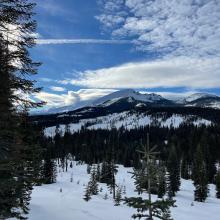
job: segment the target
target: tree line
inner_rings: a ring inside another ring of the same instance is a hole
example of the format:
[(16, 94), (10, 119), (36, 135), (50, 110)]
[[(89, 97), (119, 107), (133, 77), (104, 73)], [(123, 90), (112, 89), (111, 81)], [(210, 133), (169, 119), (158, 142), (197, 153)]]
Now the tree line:
[[(141, 146), (147, 144), (147, 133), (150, 133), (150, 140), (152, 146), (156, 146), (159, 153), (156, 158), (157, 165), (161, 168), (159, 174), (155, 178), (154, 189), (154, 193), (163, 195), (165, 187), (170, 197), (174, 197), (180, 188), (181, 178), (193, 180), (195, 187), (194, 200), (204, 202), (208, 196), (208, 184), (216, 184), (216, 195), (219, 199), (219, 180), (220, 142), (220, 130), (218, 125), (206, 126), (196, 126), (190, 125), (183, 125), (178, 128), (163, 128), (152, 126), (148, 126), (127, 130), (123, 126), (119, 129), (103, 130), (104, 129), (92, 130), (83, 129), (72, 134), (67, 124), (63, 137), (61, 134), (57, 125), (56, 134), (54, 138), (44, 138), (45, 145), (49, 145), (54, 159), (65, 166), (67, 155), (70, 155), (78, 161), (82, 161), (90, 165), (95, 164), (111, 164), (113, 160), (115, 164), (121, 164), (127, 167), (134, 167), (134, 172), (136, 176), (136, 180), (138, 183), (138, 176), (143, 176), (140, 163), (141, 158), (137, 151)], [(137, 185), (141, 193), (145, 183)], [(164, 179), (167, 173), (170, 175)], [(166, 183), (169, 186), (161, 185)], [(109, 173), (115, 173), (113, 171)]]

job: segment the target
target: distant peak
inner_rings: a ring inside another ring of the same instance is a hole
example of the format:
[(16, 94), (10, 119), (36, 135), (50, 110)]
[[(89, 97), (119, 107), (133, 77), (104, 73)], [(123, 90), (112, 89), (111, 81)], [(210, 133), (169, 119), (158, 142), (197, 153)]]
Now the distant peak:
[(131, 98), (134, 100), (140, 101), (143, 102), (149, 102), (151, 103), (162, 100), (166, 100), (163, 97), (154, 93), (141, 93), (132, 89), (124, 89), (112, 93), (96, 100), (93, 104), (96, 105), (102, 104), (107, 102), (112, 103), (108, 101), (117, 101), (122, 98)]
[(178, 102), (181, 103), (186, 103), (195, 101), (199, 99), (208, 98), (219, 98), (219, 96), (213, 94), (205, 93), (196, 93), (192, 94), (186, 97), (179, 100)]

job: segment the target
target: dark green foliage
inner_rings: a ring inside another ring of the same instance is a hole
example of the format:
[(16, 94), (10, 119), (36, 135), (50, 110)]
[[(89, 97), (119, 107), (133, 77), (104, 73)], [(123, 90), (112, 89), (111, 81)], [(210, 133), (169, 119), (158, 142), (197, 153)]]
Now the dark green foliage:
[(110, 193), (113, 193), (113, 198), (115, 198), (115, 190), (116, 184), (115, 179), (115, 175), (117, 172), (117, 166), (112, 162), (114, 161), (108, 162), (104, 161), (101, 166), (100, 177), (99, 179), (101, 183), (106, 183), (110, 191)]
[[(133, 165), (136, 169), (140, 168), (140, 155), (136, 153), (140, 142), (146, 143), (146, 132), (150, 128), (146, 126), (129, 130), (122, 128), (117, 131), (113, 130), (86, 130), (84, 129), (70, 135), (70, 147), (65, 150), (65, 154), (71, 153), (72, 156), (78, 161), (83, 161), (88, 164), (103, 162), (100, 163), (101, 169), (101, 174), (105, 174), (105, 166), (104, 162), (110, 162), (112, 151), (112, 147), (115, 142), (113, 139), (109, 139), (109, 136), (117, 136), (117, 146), (114, 150), (114, 164), (122, 164), (128, 166), (128, 162), (133, 168)], [(193, 160), (195, 153), (195, 146), (205, 139), (208, 144), (206, 146), (209, 150), (209, 154), (213, 157), (206, 158), (207, 170), (209, 166), (213, 167), (213, 161), (217, 161), (220, 160), (220, 140), (219, 136), (220, 130), (220, 125), (194, 127), (192, 124), (185, 124), (178, 128), (162, 128), (154, 126), (150, 127), (151, 132), (152, 145), (157, 145), (157, 149), (161, 152), (159, 159), (165, 162), (166, 167), (172, 144), (173, 146), (178, 146), (177, 153), (179, 164), (181, 163), (181, 174), (183, 178), (191, 178)], [(62, 145), (63, 141), (63, 137), (59, 137), (59, 144), (56, 144), (55, 152), (57, 157), (59, 149), (56, 147)], [(106, 182), (105, 175), (101, 175), (100, 182)], [(168, 145), (164, 144), (164, 140), (167, 140)], [(215, 173), (214, 168), (210, 177)], [(93, 141), (91, 143), (91, 137)]]
[(119, 206), (121, 201), (122, 201), (122, 187), (120, 186), (118, 186), (116, 191), (115, 200), (114, 198), (115, 204), (115, 206)]
[(204, 159), (204, 155), (202, 151), (201, 145), (198, 145), (195, 156), (193, 166), (193, 179), (195, 188), (194, 195), (194, 200), (200, 202), (204, 202), (206, 199), (208, 195), (209, 190), (208, 189), (208, 180), (206, 168), (206, 164)]
[(170, 216), (170, 207), (175, 207), (174, 203), (176, 202), (173, 200), (158, 200), (154, 202), (152, 202), (146, 199), (144, 199), (140, 197), (134, 198), (136, 197), (133, 197), (129, 198), (125, 198), (125, 200), (124, 200), (127, 205), (136, 209), (138, 213), (133, 215), (132, 218), (136, 219), (137, 217), (138, 219), (145, 218), (146, 220), (150, 219), (150, 215), (146, 214), (150, 207), (151, 207), (152, 211), (152, 220), (154, 216), (155, 217), (164, 220), (169, 220), (173, 219)]
[(46, 157), (44, 162), (43, 169), (43, 183), (47, 184), (51, 184), (56, 182), (57, 169), (56, 162), (52, 159), (48, 157)]
[(96, 176), (98, 177), (96, 177), (98, 182), (100, 182), (101, 176), (101, 170), (99, 162), (97, 165)]
[(90, 175), (90, 179), (88, 183), (85, 191), (84, 198), (82, 198), (86, 201), (89, 201), (90, 200), (92, 195), (97, 195), (99, 191), (98, 187), (97, 176), (97, 167), (94, 165), (93, 164)]
[(97, 195), (98, 193), (98, 184), (97, 179), (96, 166), (93, 166), (91, 172), (90, 176), (90, 180), (88, 184), (91, 195)]
[[(140, 168), (142, 171), (142, 175), (138, 172), (134, 172), (132, 177), (135, 179), (135, 184), (137, 184), (139, 192), (141, 193), (145, 191), (148, 193), (148, 199), (144, 199), (140, 197), (136, 198), (132, 197), (133, 198), (126, 198), (125, 203), (132, 207), (137, 209), (138, 213), (132, 216), (135, 220), (136, 218), (140, 219), (143, 218), (153, 220), (153, 217), (156, 217), (160, 219), (170, 219), (170, 212), (169, 208), (174, 205), (175, 201), (171, 200), (173, 199), (165, 200), (163, 199), (152, 202), (151, 196), (153, 189), (161, 196), (163, 196), (165, 187), (164, 183), (166, 180), (161, 178), (163, 173), (165, 177), (165, 172), (164, 167), (159, 165), (156, 161), (156, 158), (159, 154), (159, 152), (156, 152), (156, 146), (150, 148), (149, 137), (149, 133), (147, 136), (147, 145), (143, 146), (143, 150), (138, 150), (142, 157), (142, 167)], [(159, 191), (158, 186), (160, 186), (160, 193)]]
[(181, 163), (181, 176), (182, 178), (187, 180), (190, 179), (190, 173), (191, 169), (188, 159), (187, 161), (187, 156), (183, 155), (183, 157)]
[(176, 148), (173, 146), (172, 145), (168, 158), (167, 166), (168, 176), (168, 188), (169, 196), (171, 197), (175, 196), (176, 192), (179, 191), (180, 185), (180, 160), (179, 160), (177, 155)]
[(166, 193), (166, 170), (165, 166), (162, 165), (164, 164), (161, 164), (158, 171), (158, 191), (157, 189), (158, 198), (163, 198)]
[[(33, 135), (33, 126), (29, 123), (27, 113), (30, 108), (40, 106), (41, 103), (35, 103), (25, 97), (30, 96), (34, 93), (40, 90), (34, 87), (34, 81), (29, 80), (31, 75), (36, 74), (39, 63), (33, 62), (29, 54), (28, 49), (34, 46), (34, 39), (31, 34), (35, 31), (36, 26), (36, 22), (32, 19), (34, 4), (24, 0), (4, 0), (0, 5), (0, 95), (0, 183), (0, 219), (12, 218), (25, 219), (25, 216), (28, 212), (28, 208), (32, 187), (36, 184), (40, 184), (40, 179), (41, 159), (41, 151), (38, 140), (38, 130)], [(15, 37), (14, 33), (20, 33), (19, 38)], [(13, 32), (11, 29), (13, 26)]]
[(136, 192), (137, 190), (138, 194), (142, 194), (142, 193), (147, 191), (147, 178), (143, 178), (146, 177), (145, 169), (141, 168), (142, 169), (135, 169), (134, 167), (132, 174), (132, 178), (134, 178), (134, 183), (136, 188)]
[(220, 199), (220, 171), (218, 171), (216, 177), (216, 197)]
[(88, 202), (91, 198), (91, 193), (89, 184), (88, 184), (85, 191), (84, 198), (83, 199)]

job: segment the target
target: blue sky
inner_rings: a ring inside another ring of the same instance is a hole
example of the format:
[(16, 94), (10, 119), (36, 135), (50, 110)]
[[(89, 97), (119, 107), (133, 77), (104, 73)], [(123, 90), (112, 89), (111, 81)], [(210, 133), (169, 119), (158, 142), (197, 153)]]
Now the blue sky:
[(77, 105), (82, 102), (89, 101), (118, 89), (131, 88), (143, 91), (156, 92), (166, 95), (186, 95), (196, 92), (208, 92), (220, 94), (220, 27), (219, 23), (220, 15), (220, 2), (212, 0), (109, 0), (36, 0), (37, 4), (36, 12), (38, 42), (37, 46), (30, 51), (34, 59), (43, 63), (36, 78), (38, 86), (44, 86), (43, 91), (35, 97), (47, 101), (49, 107), (68, 105)]

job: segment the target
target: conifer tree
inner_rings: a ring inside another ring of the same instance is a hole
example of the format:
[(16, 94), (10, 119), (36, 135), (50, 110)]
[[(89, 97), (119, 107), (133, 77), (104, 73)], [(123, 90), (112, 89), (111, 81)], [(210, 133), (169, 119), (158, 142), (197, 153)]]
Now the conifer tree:
[(107, 175), (107, 165), (108, 165), (106, 161), (103, 161), (101, 165), (100, 178), (100, 182), (103, 183), (107, 183), (108, 176)]
[(89, 184), (89, 188), (90, 188), (91, 195), (97, 195), (98, 193), (98, 186), (97, 177), (96, 168), (94, 165), (92, 168)]
[(85, 191), (84, 198), (83, 199), (88, 202), (91, 198), (91, 193), (89, 183), (88, 184)]
[(117, 167), (112, 160), (109, 164), (107, 171), (108, 177), (107, 184), (110, 190), (111, 193), (112, 191), (113, 195), (113, 199), (115, 199), (116, 189), (116, 182), (115, 175), (117, 172)]
[(194, 200), (200, 202), (204, 202), (206, 199), (208, 195), (208, 179), (206, 170), (206, 166), (203, 153), (202, 150), (201, 145), (198, 145), (195, 155), (194, 159), (193, 170), (193, 182), (195, 187), (194, 196)]
[(179, 191), (180, 185), (180, 162), (177, 156), (177, 154), (176, 150), (174, 146), (172, 146), (172, 147), (169, 154), (167, 165), (167, 169), (169, 174), (168, 175), (168, 186), (169, 196), (171, 197), (175, 196), (176, 192)]
[(190, 177), (190, 166), (186, 156), (184, 154), (181, 162), (181, 177), (184, 179), (188, 180)]
[(158, 190), (157, 195), (158, 193), (158, 198), (163, 198), (166, 193), (166, 171), (165, 167), (161, 164), (159, 168), (158, 169)]
[(217, 173), (216, 178), (216, 198), (220, 199), (220, 169)]
[(122, 187), (120, 186), (118, 186), (116, 192), (115, 199), (114, 200), (115, 202), (115, 206), (119, 206), (122, 199)]
[[(153, 220), (153, 216), (163, 220), (163, 216), (167, 213), (169, 213), (169, 208), (174, 206), (175, 201), (170, 199), (162, 200), (158, 200), (154, 202), (153, 203), (151, 198), (152, 180), (155, 180), (154, 179), (156, 171), (155, 166), (155, 158), (158, 153), (159, 152), (155, 152), (156, 147), (154, 147), (150, 149), (149, 140), (149, 135), (148, 133), (147, 140), (147, 146), (143, 146), (143, 150), (139, 151), (138, 152), (142, 154), (143, 165), (142, 169), (146, 171), (142, 173), (145, 174), (141, 177), (146, 180), (143, 182), (147, 182), (142, 190), (143, 193), (143, 191), (147, 191), (148, 195), (148, 199), (144, 199), (141, 197), (137, 197), (125, 198), (125, 203), (129, 206), (136, 208), (138, 213), (132, 216), (134, 219), (139, 218), (137, 219), (145, 218), (151, 220)], [(134, 178), (135, 174), (135, 172), (133, 176)]]
[(30, 76), (36, 74), (39, 64), (32, 61), (29, 54), (28, 49), (34, 46), (35, 40), (32, 34), (35, 30), (36, 26), (36, 22), (32, 19), (34, 4), (24, 0), (5, 0), (0, 3), (0, 92), (0, 151), (2, 156), (0, 159), (0, 219), (15, 217), (16, 218), (24, 218), (28, 211), (28, 206), (30, 198), (30, 194), (34, 180), (33, 176), (34, 174), (34, 155), (32, 155), (33, 150), (37, 150), (37, 145), (33, 144), (35, 140), (31, 134), (32, 139), (25, 140), (25, 134), (28, 130), (22, 125), (26, 125), (27, 117), (19, 113), (27, 112), (29, 108), (40, 106), (41, 103), (35, 103), (26, 97), (40, 90), (34, 87), (34, 81), (30, 81)]
[(98, 176), (96, 177), (98, 182), (100, 182), (101, 176), (100, 164), (98, 162), (96, 174)]
[(56, 182), (57, 173), (57, 169), (56, 162), (51, 158), (47, 156), (44, 161), (43, 172), (43, 182), (46, 184), (51, 184)]
[(15, 136), (16, 130), (16, 125), (17, 119), (13, 105), (10, 99), (13, 93), (11, 86), (10, 75), (9, 71), (6, 70), (8, 69), (7, 60), (8, 49), (1, 32), (0, 35), (0, 94), (0, 219), (3, 219), (11, 217), (19, 216), (19, 213), (11, 211), (13, 207), (18, 207), (18, 199), (15, 193), (16, 182), (14, 178), (14, 171), (12, 169), (11, 163), (13, 160), (14, 149), (13, 148), (16, 142)]

